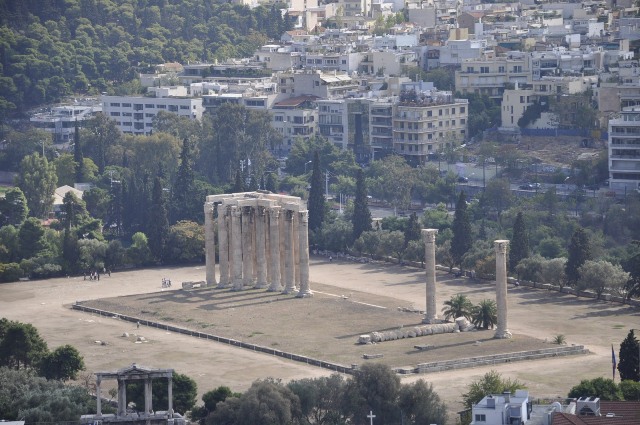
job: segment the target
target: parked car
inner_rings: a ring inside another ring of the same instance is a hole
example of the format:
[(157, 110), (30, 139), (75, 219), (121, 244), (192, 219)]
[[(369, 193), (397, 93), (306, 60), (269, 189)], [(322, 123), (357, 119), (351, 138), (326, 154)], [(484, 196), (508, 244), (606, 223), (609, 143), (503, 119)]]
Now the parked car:
[(470, 180), (467, 177), (463, 176), (458, 176), (457, 181), (460, 183), (466, 183)]

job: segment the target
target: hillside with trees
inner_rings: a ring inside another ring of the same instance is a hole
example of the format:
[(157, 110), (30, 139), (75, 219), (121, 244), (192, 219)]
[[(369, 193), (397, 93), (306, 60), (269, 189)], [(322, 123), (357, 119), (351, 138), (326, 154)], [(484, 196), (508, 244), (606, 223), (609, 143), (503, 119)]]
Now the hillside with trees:
[(58, 101), (71, 94), (98, 94), (104, 92), (115, 94), (139, 92), (140, 86), (136, 79), (138, 73), (151, 71), (155, 65), (170, 62), (209, 62), (235, 57), (248, 57), (254, 55), (255, 49), (269, 40), (278, 39), (282, 33), (293, 26), (287, 15), (283, 16), (278, 5), (261, 6), (254, 8), (209, 0), (150, 0), (146, 1), (78, 0), (28, 0), (22, 1), (0, 0), (0, 118), (12, 113), (23, 113), (30, 108)]

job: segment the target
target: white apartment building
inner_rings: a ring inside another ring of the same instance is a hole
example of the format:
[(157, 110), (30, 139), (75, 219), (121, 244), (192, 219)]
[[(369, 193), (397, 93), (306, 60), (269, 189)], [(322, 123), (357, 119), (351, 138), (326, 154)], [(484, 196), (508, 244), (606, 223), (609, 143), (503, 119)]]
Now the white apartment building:
[(608, 131), (609, 135), (608, 145), (609, 167), (609, 174), (610, 188), (620, 192), (640, 190), (640, 106), (626, 107), (622, 110), (619, 117), (609, 121)]
[(439, 52), (439, 64), (442, 66), (457, 66), (463, 64), (463, 61), (477, 59), (481, 57), (487, 46), (486, 40), (482, 39), (472, 40), (473, 39), (455, 40), (450, 39), (446, 43), (446, 45), (438, 48)]
[(514, 395), (507, 393), (496, 395), (489, 395), (485, 397), (478, 403), (472, 407), (472, 420), (471, 425), (525, 425), (530, 418), (531, 411), (529, 404), (528, 391), (524, 390), (516, 390)]
[(468, 116), (468, 99), (454, 99), (451, 93), (433, 91), (409, 96), (401, 95), (399, 103), (394, 106), (393, 121), (393, 148), (394, 152), (405, 157), (408, 163), (416, 165), (422, 164), (428, 160), (428, 155), (443, 151), (447, 148), (456, 146), (466, 139), (466, 135)]
[(64, 143), (72, 141), (74, 137), (76, 121), (81, 126), (82, 121), (93, 118), (95, 114), (102, 111), (102, 107), (97, 100), (89, 100), (70, 105), (64, 105), (52, 107), (50, 111), (38, 113), (34, 115), (30, 118), (30, 122), (36, 127), (44, 130), (52, 134), (54, 143)]
[(290, 97), (294, 97), (302, 95), (311, 95), (326, 99), (339, 99), (344, 97), (347, 93), (357, 91), (359, 85), (350, 76), (345, 73), (331, 72), (333, 73), (324, 73), (318, 70), (306, 70), (302, 72), (282, 72), (277, 75), (277, 79), (280, 94), (288, 95)]
[(418, 54), (413, 50), (391, 50), (373, 51), (366, 52), (362, 61), (360, 62), (359, 71), (366, 74), (375, 75), (400, 76), (407, 67), (418, 65)]
[(338, 0), (338, 7), (343, 9), (343, 16), (348, 17), (366, 17), (370, 16), (371, 10), (371, 0)]
[(501, 99), (505, 88), (511, 85), (515, 86), (516, 83), (523, 84), (531, 79), (531, 73), (529, 56), (521, 52), (510, 52), (507, 56), (503, 56), (490, 59), (477, 59), (467, 60), (463, 62), (460, 70), (456, 71), (455, 76), (455, 84), (456, 90), (462, 93), (475, 93), (488, 96), (497, 99)]
[(518, 127), (518, 121), (522, 116), (528, 107), (533, 103), (535, 96), (534, 97), (535, 92), (531, 89), (521, 89), (517, 88), (512, 90), (505, 90), (503, 96), (501, 106), (501, 116), (502, 128), (515, 129)]
[(192, 98), (186, 97), (186, 87), (173, 87), (169, 88), (149, 88), (150, 92), (158, 97), (148, 96), (102, 96), (103, 113), (115, 122), (119, 129), (125, 134), (148, 135), (153, 131), (153, 120), (159, 111), (171, 112), (192, 119), (201, 119), (203, 111), (202, 98)]

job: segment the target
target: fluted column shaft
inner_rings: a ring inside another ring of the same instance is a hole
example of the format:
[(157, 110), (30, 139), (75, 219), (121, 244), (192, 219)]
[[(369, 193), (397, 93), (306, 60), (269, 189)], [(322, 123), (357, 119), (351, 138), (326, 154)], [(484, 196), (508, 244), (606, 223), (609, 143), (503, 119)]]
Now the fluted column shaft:
[(496, 292), (497, 316), (497, 329), (493, 338), (510, 338), (511, 334), (508, 329), (507, 322), (507, 278), (506, 263), (507, 249), (509, 244), (509, 240), (495, 240), (494, 244), (496, 259)]
[(288, 294), (295, 292), (295, 262), (294, 255), (295, 253), (293, 243), (294, 239), (293, 232), (294, 212), (290, 210), (286, 210), (285, 214), (285, 287), (283, 293)]
[(281, 213), (281, 208), (277, 206), (269, 209), (269, 255), (270, 265), (269, 272), (270, 272), (269, 281), (270, 285), (268, 291), (282, 291), (280, 262), (281, 258), (280, 245), (280, 221), (279, 217)]
[(252, 246), (253, 224), (253, 209), (250, 207), (242, 207), (242, 262), (243, 284), (245, 286), (251, 286), (253, 283), (253, 251)]
[(204, 210), (205, 242), (205, 277), (207, 286), (212, 286), (216, 284), (215, 267), (215, 233), (214, 229), (215, 221), (214, 219), (215, 205), (208, 202), (204, 204)]
[(99, 374), (96, 379), (96, 414), (97, 418), (102, 416), (101, 403), (101, 377)]
[(258, 206), (255, 212), (255, 224), (256, 246), (256, 255), (257, 281), (256, 288), (265, 288), (268, 286), (267, 279), (267, 264), (268, 266), (266, 251), (266, 231), (265, 231), (267, 216), (265, 208), (261, 206)]
[(302, 211), (298, 213), (298, 239), (299, 243), (298, 247), (300, 285), (297, 297), (307, 297), (312, 296), (312, 291), (310, 290), (309, 279), (309, 257), (308, 234), (308, 211)]
[(123, 379), (118, 379), (118, 401), (117, 416), (125, 416), (126, 414), (127, 403), (126, 390), (126, 381)]
[(231, 252), (230, 261), (233, 290), (242, 290), (243, 286), (242, 275), (242, 243), (241, 220), (241, 212), (239, 207), (235, 206), (231, 206), (230, 210), (231, 228), (231, 236), (229, 240), (231, 247)]
[(435, 243), (436, 235), (438, 231), (437, 229), (422, 229), (421, 232), (422, 237), (425, 247), (425, 263), (426, 285), (426, 312), (422, 323), (437, 323), (436, 293), (436, 267), (435, 254), (436, 248)]
[(218, 287), (223, 288), (229, 286), (231, 282), (229, 274), (229, 253), (228, 224), (230, 220), (228, 208), (223, 205), (218, 205), (218, 215), (217, 219), (218, 225), (218, 238), (219, 260), (219, 267), (220, 277)]

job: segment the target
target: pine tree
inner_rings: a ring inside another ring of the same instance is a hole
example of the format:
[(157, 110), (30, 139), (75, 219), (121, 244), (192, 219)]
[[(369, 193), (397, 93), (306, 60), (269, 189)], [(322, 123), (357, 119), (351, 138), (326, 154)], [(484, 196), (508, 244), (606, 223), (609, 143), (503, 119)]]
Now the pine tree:
[(353, 230), (353, 241), (357, 240), (363, 232), (372, 230), (371, 223), (372, 219), (370, 211), (368, 207), (368, 201), (366, 183), (362, 169), (358, 169), (356, 177), (356, 188), (354, 204), (354, 209), (352, 218)]
[(464, 191), (461, 191), (456, 205), (453, 224), (452, 226), (453, 236), (450, 251), (452, 257), (455, 264), (460, 265), (464, 254), (472, 247), (472, 239), (471, 228)]
[(64, 272), (68, 274), (72, 274), (76, 272), (78, 268), (78, 263), (80, 259), (80, 251), (78, 243), (78, 237), (75, 231), (72, 231), (68, 229), (64, 229), (63, 248), (63, 268)]
[(529, 243), (525, 224), (523, 214), (522, 212), (518, 212), (513, 228), (513, 234), (509, 252), (509, 270), (514, 271), (518, 263), (523, 259), (529, 257), (530, 254), (529, 249)]
[(639, 358), (640, 354), (640, 341), (637, 340), (634, 334), (634, 330), (632, 329), (620, 345), (618, 369), (620, 377), (620, 380), (625, 380), (640, 381), (640, 362)]
[(311, 188), (309, 194), (308, 206), (309, 214), (309, 230), (314, 231), (318, 231), (321, 227), (324, 220), (325, 199), (324, 197), (322, 181), (322, 174), (320, 168), (319, 154), (317, 150), (314, 155), (313, 166), (313, 170), (311, 178)]
[(170, 219), (170, 223), (175, 223), (182, 220), (193, 219), (190, 206), (193, 201), (193, 189), (194, 177), (192, 153), (192, 148), (189, 139), (185, 138), (183, 141), (180, 157), (180, 162), (172, 192)]
[(86, 171), (84, 165), (84, 159), (83, 155), (81, 142), (79, 134), (79, 128), (77, 120), (75, 122), (74, 145), (74, 157), (76, 177), (76, 182), (78, 183), (83, 182), (86, 176)]
[(167, 237), (169, 229), (169, 225), (167, 215), (166, 203), (164, 198), (162, 184), (160, 178), (156, 176), (153, 186), (151, 208), (149, 214), (149, 229), (147, 233), (149, 249), (156, 260), (160, 261), (163, 257)]
[(568, 258), (565, 267), (565, 273), (568, 286), (575, 286), (580, 278), (579, 268), (588, 260), (591, 259), (591, 252), (590, 243), (587, 234), (583, 228), (579, 228), (573, 233), (568, 250)]

